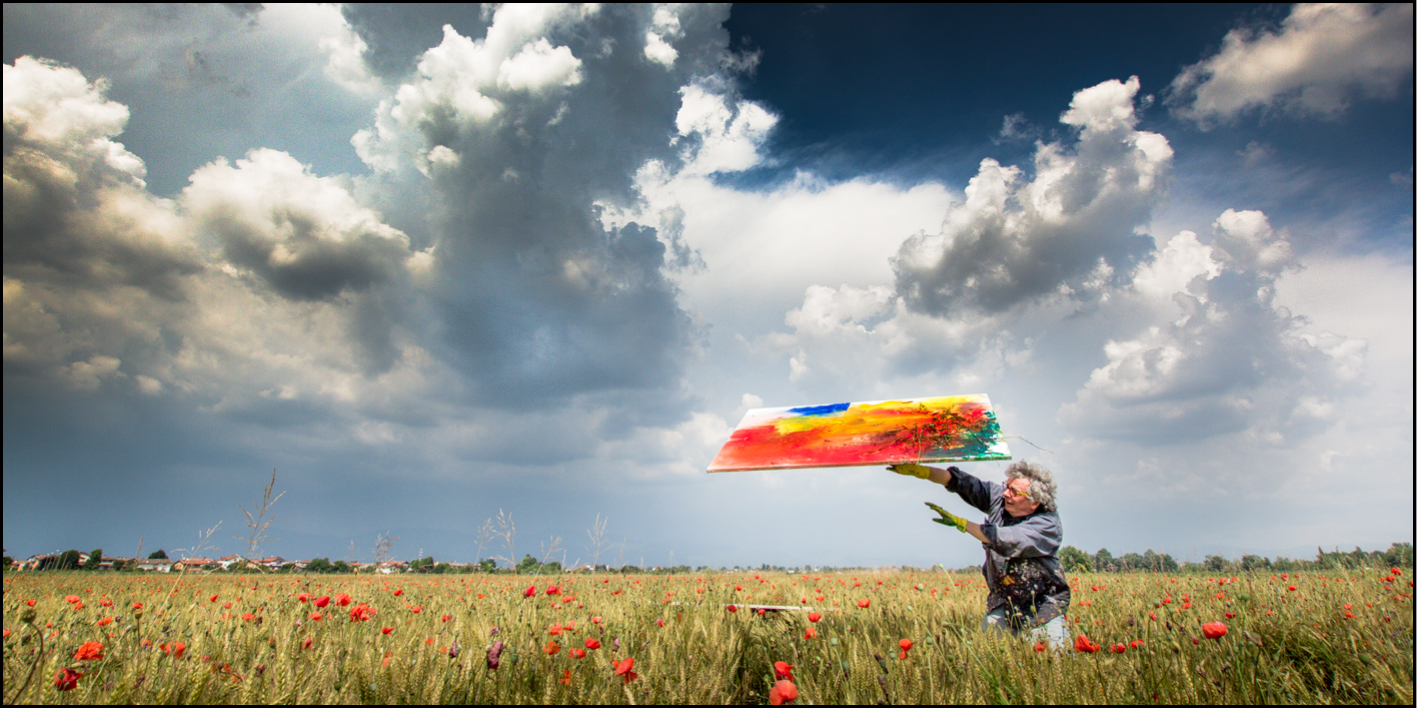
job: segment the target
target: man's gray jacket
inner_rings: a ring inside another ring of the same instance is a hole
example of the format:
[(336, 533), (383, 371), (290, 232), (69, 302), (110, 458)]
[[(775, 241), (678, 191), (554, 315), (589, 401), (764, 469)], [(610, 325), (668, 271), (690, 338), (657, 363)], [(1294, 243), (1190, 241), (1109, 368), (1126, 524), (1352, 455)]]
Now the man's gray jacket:
[(989, 612), (1004, 607), (1019, 621), (1041, 624), (1066, 613), (1070, 602), (1070, 589), (1057, 556), (1062, 540), (1062, 528), (1057, 512), (1040, 510), (1023, 517), (1013, 517), (1004, 510), (1004, 485), (977, 478), (951, 467), (952, 478), (946, 489), (957, 494), (967, 503), (988, 514), (988, 520), (979, 527), (988, 541), (983, 544), (986, 551), (984, 574), (990, 591), (987, 601)]

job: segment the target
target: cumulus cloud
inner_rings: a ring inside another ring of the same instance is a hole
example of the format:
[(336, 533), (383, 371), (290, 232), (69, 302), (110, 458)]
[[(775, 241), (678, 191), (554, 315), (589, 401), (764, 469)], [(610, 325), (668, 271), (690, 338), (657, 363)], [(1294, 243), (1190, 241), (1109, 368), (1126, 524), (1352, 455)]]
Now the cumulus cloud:
[(1332, 422), (1333, 401), (1362, 374), (1366, 342), (1330, 333), (1315, 335), (1303, 331), (1305, 320), (1274, 302), (1276, 280), (1293, 262), (1287, 236), (1274, 230), (1262, 212), (1227, 210), (1213, 223), (1213, 237), (1205, 244), (1192, 232), (1181, 232), (1136, 272), (1134, 288), (1151, 311), (1171, 321), (1152, 325), (1130, 338), (1108, 341), (1103, 348), (1108, 363), (1093, 370), (1074, 402), (1063, 406), (1059, 420), (1090, 435), (1165, 443), (1199, 439), (1234, 432), (1271, 445), (1319, 432)]
[(761, 161), (760, 151), (777, 118), (757, 103), (735, 100), (729, 92), (703, 83), (695, 83), (681, 89), (682, 103), (674, 121), (679, 133), (692, 143), (685, 148), (686, 174), (704, 174), (747, 170)]
[(1411, 4), (1298, 4), (1277, 31), (1237, 28), (1227, 33), (1218, 54), (1185, 68), (1172, 82), (1168, 102), (1178, 114), (1201, 123), (1229, 120), (1249, 110), (1261, 109), (1333, 117), (1343, 112), (1356, 93), (1382, 97), (1392, 96), (1411, 73), (1413, 58), (1413, 9)]
[(114, 141), (127, 119), (128, 109), (106, 98), (104, 81), (90, 82), (75, 69), (23, 57), (5, 70), (5, 300), (4, 357), (7, 381), (46, 380), (87, 392), (113, 386), (147, 395), (189, 396), (214, 410), (240, 408), (283, 391), (277, 398), (353, 402), (382, 384), (365, 379), (370, 372), (385, 372), (406, 355), (405, 368), (428, 369), (416, 346), (395, 334), (400, 299), (374, 286), (397, 283), (415, 259), (404, 236), (358, 205), (338, 180), (316, 177), (286, 153), (260, 150), (233, 166), (221, 159), (196, 172), (180, 200), (157, 199), (143, 188), (144, 162)]
[(378, 214), (358, 204), (340, 179), (317, 177), (287, 153), (261, 148), (233, 165), (223, 158), (195, 171), (182, 195), (182, 204), (199, 230), (214, 237), (225, 259), (236, 267), (252, 270), (284, 296), (296, 299), (328, 299), (349, 290), (363, 290), (394, 278), (412, 256), (407, 235), (383, 223)]
[(57, 376), (83, 388), (95, 388), (126, 356), (122, 344), (143, 326), (127, 319), (128, 307), (160, 313), (185, 307), (185, 281), (205, 268), (199, 254), (183, 239), (183, 227), (168, 201), (153, 198), (144, 190), (142, 161), (114, 140), (129, 118), (126, 107), (106, 99), (103, 82), (89, 83), (77, 70), (23, 56), (4, 68), (4, 193), (5, 365), (31, 374)]
[(1021, 169), (985, 159), (965, 190), (966, 201), (948, 211), (940, 233), (920, 234), (905, 241), (893, 262), (897, 290), (913, 310), (940, 316), (966, 311), (999, 312), (1057, 294), (1083, 298), (1100, 296), (1124, 278), (1151, 247), (1150, 239), (1139, 235), (1164, 192), (1164, 180), (1173, 152), (1164, 136), (1136, 129), (1135, 99), (1140, 86), (1135, 76), (1125, 83), (1114, 80), (1077, 92), (1060, 121), (1079, 130), (1075, 145), (1038, 144), (1031, 181)]

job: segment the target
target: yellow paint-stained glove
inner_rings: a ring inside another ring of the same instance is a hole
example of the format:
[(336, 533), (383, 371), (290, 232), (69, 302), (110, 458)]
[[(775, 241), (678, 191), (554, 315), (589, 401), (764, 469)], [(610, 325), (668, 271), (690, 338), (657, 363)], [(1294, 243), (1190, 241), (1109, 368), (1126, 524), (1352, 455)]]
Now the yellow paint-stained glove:
[(922, 479), (928, 479), (931, 473), (929, 468), (916, 463), (906, 462), (888, 466), (889, 470), (898, 474), (913, 476)]
[(966, 520), (953, 514), (930, 502), (924, 503), (935, 512), (940, 515), (940, 519), (932, 519), (932, 521), (943, 525), (957, 528), (962, 533), (967, 531)]

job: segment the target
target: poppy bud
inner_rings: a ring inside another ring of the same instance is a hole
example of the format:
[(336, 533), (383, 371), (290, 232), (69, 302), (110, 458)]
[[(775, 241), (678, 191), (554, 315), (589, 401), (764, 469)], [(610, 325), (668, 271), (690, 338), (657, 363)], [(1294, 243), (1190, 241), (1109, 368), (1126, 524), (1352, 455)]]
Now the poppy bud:
[(489, 649), (486, 660), (489, 670), (497, 670), (500, 665), (501, 655), (503, 651), (504, 645), (502, 641), (495, 641)]

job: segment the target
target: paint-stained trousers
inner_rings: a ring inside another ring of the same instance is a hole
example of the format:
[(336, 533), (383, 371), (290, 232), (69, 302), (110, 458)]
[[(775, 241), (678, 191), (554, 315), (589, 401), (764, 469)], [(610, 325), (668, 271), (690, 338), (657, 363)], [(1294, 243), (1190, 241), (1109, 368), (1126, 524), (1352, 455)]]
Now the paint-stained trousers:
[(1040, 626), (1029, 629), (1013, 629), (1007, 618), (1007, 608), (1001, 607), (986, 614), (981, 623), (981, 630), (986, 634), (1009, 634), (1016, 637), (1026, 634), (1029, 640), (1035, 642), (1046, 641), (1051, 649), (1070, 649), (1069, 634), (1066, 617), (1060, 615)]

